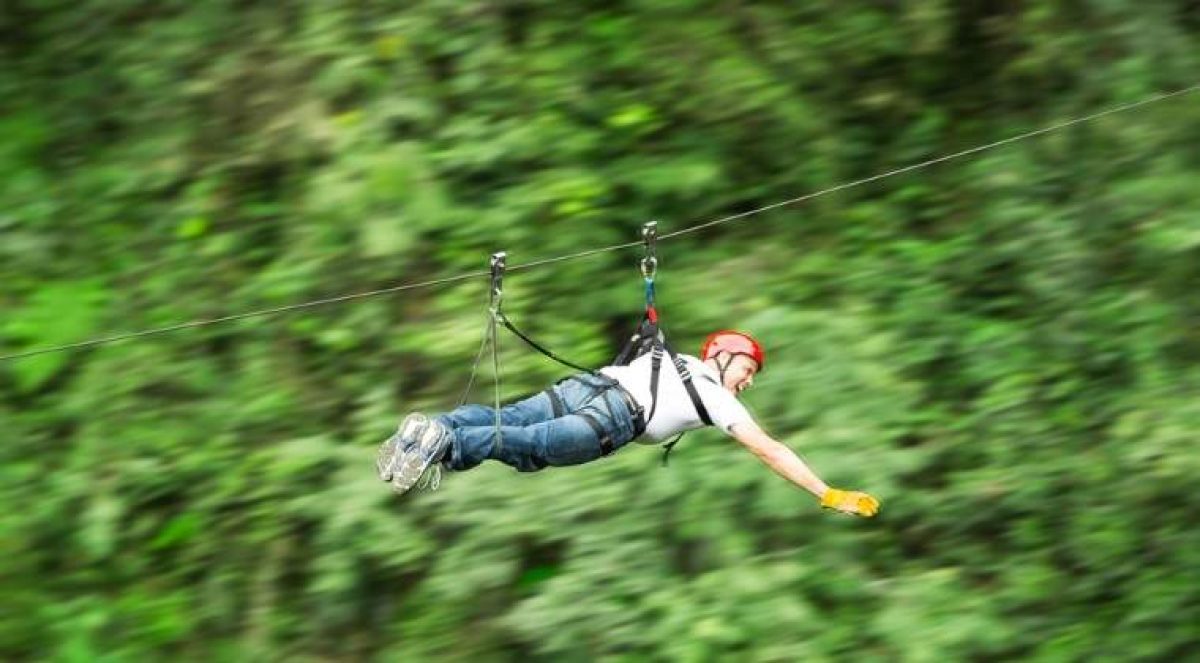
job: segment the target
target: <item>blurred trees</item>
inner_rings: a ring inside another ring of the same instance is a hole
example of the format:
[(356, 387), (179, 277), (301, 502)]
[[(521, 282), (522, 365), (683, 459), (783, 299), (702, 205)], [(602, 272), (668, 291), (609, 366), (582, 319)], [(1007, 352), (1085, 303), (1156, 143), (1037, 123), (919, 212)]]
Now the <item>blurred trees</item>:
[[(486, 660), (1141, 660), (1177, 658), (1199, 645), (1197, 470), (1200, 224), (1191, 208), (1200, 134), (1194, 97), (1181, 97), (662, 243), (661, 305), (676, 342), (687, 347), (716, 325), (751, 328), (771, 345), (772, 365), (748, 400), (768, 428), (799, 451), (832, 483), (878, 493), (884, 510), (874, 522), (831, 516), (714, 433), (689, 436), (665, 471), (653, 451), (636, 447), (592, 466), (522, 476), (495, 465), (450, 478), (442, 491), (395, 500), (371, 474), (373, 448), (405, 410), (449, 408), (463, 388), (483, 320), (484, 283), (463, 283), (0, 364), (2, 618), (0, 650), (8, 659), (137, 660), (152, 658)], [(661, 218), (664, 233), (1193, 84), (1200, 17), (1190, 2), (595, 2), (252, 3), (16, 0), (0, 12), (0, 343), (12, 351), (481, 270), (490, 251), (507, 248), (513, 264), (636, 239), (642, 221)], [(602, 365), (639, 312), (634, 252), (615, 252), (511, 274), (507, 306), (533, 332), (580, 361)], [(541, 389), (560, 369), (505, 339), (505, 396)]]

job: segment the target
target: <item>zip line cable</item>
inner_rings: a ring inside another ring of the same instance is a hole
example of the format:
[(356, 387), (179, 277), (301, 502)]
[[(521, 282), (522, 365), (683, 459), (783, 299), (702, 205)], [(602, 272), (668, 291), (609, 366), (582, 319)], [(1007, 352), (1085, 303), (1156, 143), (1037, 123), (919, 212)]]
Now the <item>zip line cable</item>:
[(931, 159), (860, 179), (844, 183), (798, 197), (782, 201), (698, 225), (671, 232), (660, 236), (660, 240), (679, 236), (782, 207), (810, 200), (822, 196), (895, 176), (1016, 142), (1108, 116), (1200, 90), (1200, 83), (1189, 87), (1111, 108), (1089, 115), (1076, 118), (1000, 140)]
[(451, 277), (415, 283), (290, 305), (207, 319), (196, 320), (174, 325), (134, 332), (0, 356), (0, 361), (23, 358), (60, 351), (84, 348), (204, 326), (212, 325), (254, 317), (274, 315), (406, 290), (425, 288), (489, 275), (486, 271), (466, 273)]
[[(781, 201), (661, 235), (658, 240), (666, 240), (798, 203), (1000, 147), (1115, 114), (1131, 110), (1200, 90), (1200, 83), (1062, 122), (1038, 129), (856, 180), (850, 181), (797, 197)], [(80, 349), (250, 318), (269, 316), (403, 291), (427, 288), (487, 276), (489, 271), (475, 271), (454, 276), (272, 308), (189, 322), (15, 353), (0, 355), (0, 362), (75, 349)], [(639, 246), (642, 242), (634, 241), (529, 262), (508, 267), (509, 272), (541, 266)]]

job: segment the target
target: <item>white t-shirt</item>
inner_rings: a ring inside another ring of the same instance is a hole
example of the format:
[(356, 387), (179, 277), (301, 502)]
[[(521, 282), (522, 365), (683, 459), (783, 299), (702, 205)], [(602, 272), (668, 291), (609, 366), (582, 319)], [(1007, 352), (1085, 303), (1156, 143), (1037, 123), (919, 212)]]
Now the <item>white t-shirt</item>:
[[(656, 409), (640, 442), (655, 443), (663, 441), (679, 433), (704, 426), (670, 356), (664, 354), (660, 371)], [(730, 435), (732, 426), (753, 421), (751, 415), (732, 393), (720, 386), (718, 373), (694, 356), (680, 354), (692, 375), (692, 381), (715, 426)], [(652, 353), (645, 353), (626, 366), (611, 366), (600, 369), (601, 373), (617, 380), (644, 409), (644, 416), (649, 416), (652, 403), (650, 388)]]

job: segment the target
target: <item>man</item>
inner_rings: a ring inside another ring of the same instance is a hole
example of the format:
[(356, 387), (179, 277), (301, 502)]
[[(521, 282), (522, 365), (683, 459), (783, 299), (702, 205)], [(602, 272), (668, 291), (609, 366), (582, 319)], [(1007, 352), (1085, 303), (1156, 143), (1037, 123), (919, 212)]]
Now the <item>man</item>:
[(635, 438), (644, 437), (648, 443), (658, 443), (681, 432), (702, 427), (705, 418), (742, 444), (778, 474), (815, 495), (824, 507), (866, 517), (874, 516), (880, 503), (867, 493), (829, 488), (791, 449), (764, 433), (737, 398), (766, 363), (762, 346), (747, 334), (726, 330), (710, 334), (702, 346), (699, 358), (681, 354), (683, 375), (672, 361), (662, 361), (656, 395), (651, 391), (653, 356), (648, 352), (625, 366), (609, 366), (596, 373), (577, 374), (538, 394), (500, 409), (500, 440), (496, 434), (495, 409), (479, 405), (466, 405), (432, 418), (419, 413), (409, 414), (393, 436), (381, 445), (376, 461), (380, 479), (391, 483), (397, 492), (406, 492), (423, 477), (434, 482), (440, 479), (440, 467), (453, 471), (467, 470), (490, 458), (524, 471), (585, 463), (617, 451)]

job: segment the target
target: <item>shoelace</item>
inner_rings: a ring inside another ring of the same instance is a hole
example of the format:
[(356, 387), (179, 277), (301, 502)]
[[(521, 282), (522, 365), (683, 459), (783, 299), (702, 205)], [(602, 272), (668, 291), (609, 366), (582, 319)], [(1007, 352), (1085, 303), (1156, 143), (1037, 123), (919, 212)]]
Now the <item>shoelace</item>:
[(440, 487), (442, 472), (440, 463), (432, 463), (426, 470), (418, 481), (417, 486), (421, 490), (435, 491)]

